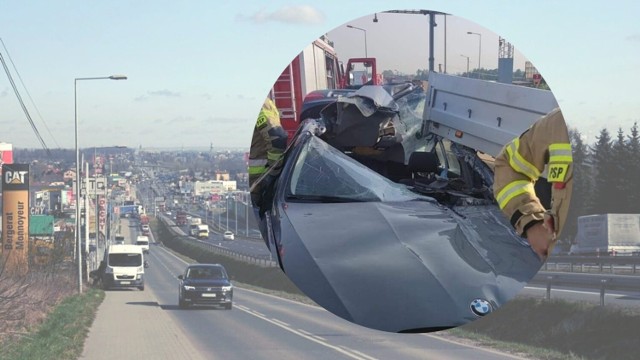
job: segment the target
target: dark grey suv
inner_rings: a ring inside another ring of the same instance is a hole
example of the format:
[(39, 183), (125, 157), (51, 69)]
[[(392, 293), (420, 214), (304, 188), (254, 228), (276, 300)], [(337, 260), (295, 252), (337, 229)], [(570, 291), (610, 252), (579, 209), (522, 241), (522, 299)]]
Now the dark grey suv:
[(191, 305), (223, 305), (225, 309), (232, 309), (233, 287), (225, 269), (221, 264), (192, 264), (185, 269), (184, 273), (178, 276), (179, 282), (179, 307), (185, 308)]

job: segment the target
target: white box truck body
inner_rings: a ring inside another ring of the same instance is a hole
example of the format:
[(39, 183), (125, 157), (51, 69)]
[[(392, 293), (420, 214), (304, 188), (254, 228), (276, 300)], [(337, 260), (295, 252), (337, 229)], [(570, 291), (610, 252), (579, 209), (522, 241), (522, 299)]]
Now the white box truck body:
[(149, 253), (149, 237), (145, 235), (138, 235), (136, 241), (136, 245), (140, 246), (142, 249), (144, 253)]
[(578, 217), (578, 230), (575, 243), (571, 250), (572, 254), (593, 255), (636, 255), (640, 254), (640, 214), (598, 214)]

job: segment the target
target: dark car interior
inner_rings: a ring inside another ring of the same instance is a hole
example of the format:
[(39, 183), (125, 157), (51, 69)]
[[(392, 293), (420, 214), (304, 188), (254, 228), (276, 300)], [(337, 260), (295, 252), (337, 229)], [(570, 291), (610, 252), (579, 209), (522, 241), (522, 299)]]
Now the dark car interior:
[[(432, 197), (442, 204), (450, 206), (458, 204), (481, 204), (495, 203), (492, 191), (493, 176), (489, 165), (478, 157), (475, 151), (432, 134), (422, 135), (422, 109), (428, 99), (423, 87), (408, 83), (383, 85), (384, 92), (369, 91), (340, 102), (337, 97), (314, 100), (314, 106), (306, 108), (303, 114), (319, 116), (322, 125), (326, 130), (316, 135), (333, 148), (394, 183), (405, 185), (414, 192)], [(307, 190), (322, 183), (342, 184), (347, 177), (340, 175), (339, 165), (321, 164), (322, 171), (311, 170), (317, 177), (301, 176), (308, 181), (304, 185)], [(320, 191), (334, 195), (347, 196), (349, 189), (334, 190), (326, 189)], [(318, 169), (319, 162), (309, 157), (305, 159), (307, 169)], [(354, 197), (366, 201), (366, 196)], [(419, 140), (411, 142), (409, 137), (414, 137)]]
[(185, 278), (190, 279), (223, 279), (224, 275), (221, 269), (212, 267), (210, 268), (192, 268), (188, 269)]

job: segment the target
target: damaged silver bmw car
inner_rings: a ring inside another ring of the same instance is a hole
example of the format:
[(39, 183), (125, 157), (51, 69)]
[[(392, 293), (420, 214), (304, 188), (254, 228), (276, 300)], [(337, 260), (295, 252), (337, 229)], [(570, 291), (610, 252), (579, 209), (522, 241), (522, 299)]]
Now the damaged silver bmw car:
[(458, 326), (490, 313), (515, 296), (541, 267), (542, 263), (525, 240), (516, 234), (497, 206), (491, 190), (493, 179), (491, 157), (465, 145), (457, 133), (447, 137), (429, 130), (439, 126), (425, 117), (429, 107), (434, 107), (438, 101), (431, 92), (410, 83), (386, 86), (365, 86), (349, 95), (331, 99), (306, 111), (306, 120), (301, 124), (282, 161), (282, 171), (272, 186), (269, 206), (261, 222), (262, 235), (282, 270), (309, 297), (334, 314), (362, 326), (390, 332), (431, 332)]

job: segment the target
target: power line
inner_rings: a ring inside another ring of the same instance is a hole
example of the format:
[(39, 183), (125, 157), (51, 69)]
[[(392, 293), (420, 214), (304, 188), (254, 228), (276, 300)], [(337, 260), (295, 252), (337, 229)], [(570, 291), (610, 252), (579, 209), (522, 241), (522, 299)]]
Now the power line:
[(46, 151), (48, 156), (51, 156), (51, 153), (41, 136), (26, 107), (20, 95), (13, 79), (5, 62), (4, 58), (0, 52), (0, 60), (2, 63), (4, 69), (15, 93), (22, 108), (38, 140), (42, 146), (45, 151)]
[(30, 94), (20, 75), (18, 70), (13, 61), (11, 56), (1, 37), (0, 39), (0, 43), (2, 43), (4, 49), (6, 54), (14, 69), (19, 79), (29, 98), (33, 107), (34, 107), (42, 123), (43, 123), (49, 134), (58, 148), (62, 148), (60, 146), (51, 132), (47, 124), (44, 120), (40, 112)]

